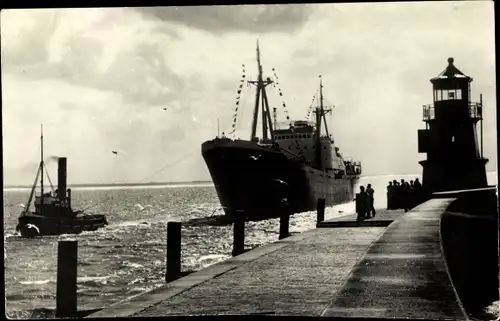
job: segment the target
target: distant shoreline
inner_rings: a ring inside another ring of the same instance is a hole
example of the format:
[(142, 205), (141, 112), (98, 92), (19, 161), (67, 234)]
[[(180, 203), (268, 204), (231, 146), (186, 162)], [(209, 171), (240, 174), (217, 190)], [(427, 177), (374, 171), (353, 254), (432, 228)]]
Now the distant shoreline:
[[(213, 181), (183, 181), (181, 182), (160, 182), (138, 183), (104, 183), (72, 184), (68, 184), (68, 188), (94, 188), (92, 187), (100, 188), (98, 187), (104, 188), (109, 187), (113, 188), (124, 187), (136, 187), (159, 186), (171, 186), (194, 185), (213, 185)], [(397, 176), (406, 177), (412, 176), (416, 177), (420, 177), (422, 174), (391, 174), (369, 175), (363, 175), (359, 178), (366, 179)], [(29, 185), (6, 185), (2, 187), (5, 189), (29, 189), (33, 186)], [(497, 174), (496, 171), (487, 171), (487, 174)], [(57, 187), (57, 184), (53, 186)]]
[[(104, 183), (98, 184), (100, 183), (78, 184), (68, 184), (68, 187), (72, 188), (95, 187), (119, 187), (142, 186), (153, 186), (176, 185), (183, 185), (190, 184), (194, 185), (209, 184), (213, 184), (212, 181), (185, 181), (183, 182), (161, 182), (139, 183)], [(2, 187), (5, 189), (29, 189), (33, 186), (29, 185), (6, 185)]]

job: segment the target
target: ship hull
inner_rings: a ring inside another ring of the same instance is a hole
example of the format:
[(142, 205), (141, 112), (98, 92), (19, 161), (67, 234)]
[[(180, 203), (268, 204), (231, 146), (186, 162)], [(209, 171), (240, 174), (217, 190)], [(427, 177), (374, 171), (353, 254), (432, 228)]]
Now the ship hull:
[(107, 225), (107, 221), (104, 215), (87, 215), (61, 218), (56, 216), (47, 216), (29, 212), (19, 217), (16, 229), (20, 232), (22, 237), (30, 237), (56, 235), (67, 234), (78, 234), (84, 231), (94, 231)]
[(291, 214), (315, 210), (318, 198), (324, 198), (327, 207), (352, 201), (354, 197), (354, 189), (359, 176), (345, 176), (341, 178), (335, 178), (332, 173), (327, 173), (316, 169), (301, 162), (290, 159), (279, 149), (260, 145), (247, 141), (235, 141), (224, 139), (216, 139), (202, 143), (202, 154), (211, 176), (221, 204), (228, 216), (243, 215), (249, 220), (257, 220), (278, 217), (283, 213)]

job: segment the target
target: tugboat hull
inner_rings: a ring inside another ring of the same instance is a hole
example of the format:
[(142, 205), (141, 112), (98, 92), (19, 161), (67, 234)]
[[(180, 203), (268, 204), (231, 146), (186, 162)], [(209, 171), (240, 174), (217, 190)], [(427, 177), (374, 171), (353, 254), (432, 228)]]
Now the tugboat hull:
[(28, 213), (19, 217), (16, 230), (20, 232), (22, 237), (31, 238), (29, 237), (56, 235), (67, 234), (78, 234), (84, 231), (93, 231), (106, 226), (108, 223), (104, 215), (88, 215), (69, 217), (66, 218), (56, 217), (41, 216), (34, 213)]
[(290, 159), (278, 149), (247, 141), (232, 141), (228, 139), (216, 139), (203, 143), (202, 148), (202, 154), (212, 178), (220, 201), (226, 214), (230, 216), (243, 215), (249, 220), (258, 220), (276, 217), (285, 212), (291, 214), (315, 210), (318, 198), (324, 198), (327, 206), (345, 203), (352, 201), (354, 197), (354, 189), (358, 179), (357, 176), (337, 178), (331, 173), (320, 171), (301, 162)]

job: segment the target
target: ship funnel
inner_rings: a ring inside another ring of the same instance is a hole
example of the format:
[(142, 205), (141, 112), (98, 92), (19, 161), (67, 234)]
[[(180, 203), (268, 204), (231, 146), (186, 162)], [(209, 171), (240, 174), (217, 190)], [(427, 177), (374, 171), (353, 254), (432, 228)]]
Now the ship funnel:
[(67, 201), (68, 207), (69, 208), (71, 209), (71, 189), (68, 188), (67, 191), (68, 203)]
[(67, 158), (65, 157), (62, 157), (58, 158), (58, 184), (59, 200), (63, 202), (66, 198), (67, 176)]

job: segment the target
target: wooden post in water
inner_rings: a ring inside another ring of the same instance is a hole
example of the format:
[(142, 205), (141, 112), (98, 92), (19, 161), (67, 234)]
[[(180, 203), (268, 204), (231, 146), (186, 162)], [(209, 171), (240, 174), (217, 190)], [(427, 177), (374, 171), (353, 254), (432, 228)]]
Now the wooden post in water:
[(285, 238), (289, 236), (289, 219), (290, 217), (288, 213), (287, 212), (283, 212), (280, 216), (280, 221), (279, 238), (280, 240)]
[(240, 213), (241, 214), (236, 214), (234, 219), (233, 234), (233, 245), (232, 256), (236, 256), (240, 254), (244, 253), (245, 235), (245, 217), (244, 215)]
[(75, 317), (77, 314), (77, 275), (78, 253), (78, 242), (75, 240), (64, 240), (58, 242), (57, 265), (56, 313), (56, 317)]
[(181, 271), (181, 222), (168, 222), (167, 227), (167, 243), (166, 272), (165, 279), (167, 283), (171, 282), (175, 280), (180, 277)]
[(325, 215), (325, 199), (323, 198), (319, 198), (317, 201), (317, 223), (320, 223), (324, 221)]

